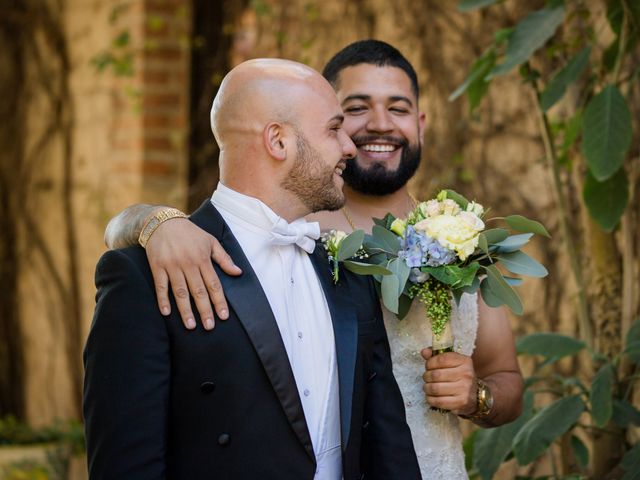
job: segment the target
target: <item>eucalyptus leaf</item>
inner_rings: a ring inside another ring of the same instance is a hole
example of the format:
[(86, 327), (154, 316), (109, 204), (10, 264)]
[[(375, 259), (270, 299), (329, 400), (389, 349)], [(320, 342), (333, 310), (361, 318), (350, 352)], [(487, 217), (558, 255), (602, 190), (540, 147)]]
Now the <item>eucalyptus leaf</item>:
[(613, 387), (615, 379), (615, 375), (613, 367), (611, 363), (607, 363), (601, 367), (594, 377), (590, 393), (591, 413), (593, 419), (596, 425), (601, 428), (605, 426), (611, 418), (613, 410)]
[(467, 206), (469, 202), (464, 196), (451, 189), (447, 189), (446, 191), (447, 195), (447, 198), (453, 200), (459, 205), (462, 210), (466, 210)]
[(383, 303), (386, 308), (392, 312), (398, 314), (399, 310), (398, 290), (399, 288), (399, 278), (395, 275), (382, 276), (381, 287), (381, 291)]
[(362, 246), (364, 239), (364, 232), (361, 230), (355, 230), (341, 241), (337, 254), (337, 260), (341, 262), (348, 259), (353, 257), (356, 253)]
[(503, 277), (507, 283), (511, 286), (520, 286), (523, 282), (524, 281), (520, 278), (504, 276), (503, 274)]
[(474, 262), (465, 267), (460, 267), (456, 265), (446, 265), (438, 267), (422, 267), (421, 270), (432, 275), (441, 282), (451, 286), (459, 288), (468, 286), (472, 284), (477, 272), (480, 267), (479, 262)]
[(461, 287), (461, 289), (464, 293), (473, 294), (477, 292), (480, 286), (480, 278), (476, 275), (475, 275), (471, 284), (463, 287)]
[(583, 341), (564, 335), (558, 333), (544, 332), (535, 333), (519, 338), (516, 343), (516, 349), (518, 354), (539, 355), (549, 358), (561, 358), (567, 356), (574, 355), (584, 349), (586, 345)]
[(553, 441), (568, 431), (578, 420), (585, 408), (585, 404), (579, 395), (572, 395), (555, 401), (538, 412), (522, 427), (513, 440), (513, 447), (516, 459), (519, 465), (526, 465), (532, 462), (544, 453)]
[(347, 260), (342, 263), (346, 269), (356, 274), (361, 275), (390, 275), (393, 273), (382, 265), (372, 264), (348, 260)]
[(490, 265), (485, 267), (484, 268), (487, 273), (487, 277), (492, 292), (508, 306), (514, 314), (519, 315), (523, 314), (523, 306), (520, 298), (516, 291), (505, 281), (502, 275), (495, 265)]
[(518, 250), (528, 243), (533, 235), (533, 233), (528, 233), (524, 234), (513, 235), (500, 242), (493, 244), (498, 247), (497, 252), (500, 253), (506, 253), (513, 252)]
[(399, 297), (398, 301), (399, 303), (397, 317), (400, 320), (404, 319), (409, 312), (413, 301), (413, 299), (404, 294)]
[(483, 252), (488, 255), (488, 244), (487, 239), (484, 233), (480, 233), (478, 237), (478, 248)]
[(520, 215), (512, 215), (505, 218), (505, 222), (514, 230), (526, 233), (533, 233), (541, 235), (551, 239), (550, 235), (544, 226), (539, 222), (532, 220)]
[(548, 275), (547, 269), (541, 264), (522, 251), (516, 251), (509, 253), (502, 253), (496, 256), (496, 259), (499, 260), (506, 269), (513, 273), (521, 275), (525, 275), (537, 278), (541, 278)]
[(568, 86), (576, 80), (584, 70), (588, 64), (589, 56), (591, 51), (590, 47), (585, 47), (570, 60), (565, 67), (560, 70), (551, 80), (540, 96), (540, 103), (541, 107), (545, 112), (555, 104), (564, 94)]
[(396, 295), (398, 298), (403, 292), (411, 271), (404, 260), (400, 258), (396, 258), (388, 261), (387, 269), (394, 275), (398, 278), (398, 289)]
[(620, 168), (613, 176), (601, 182), (596, 179), (590, 171), (587, 171), (583, 189), (583, 198), (591, 217), (599, 224), (601, 228), (607, 232), (613, 231), (618, 224), (627, 206), (629, 197), (629, 185), (626, 173), (624, 168)]
[(510, 236), (508, 230), (500, 228), (496, 228), (494, 229), (485, 230), (485, 231), (481, 233), (485, 238), (488, 244), (491, 245), (498, 243), (504, 240)]
[(489, 307), (496, 308), (502, 306), (505, 302), (493, 293), (489, 284), (488, 278), (485, 277), (480, 284), (480, 292), (483, 300)]
[(385, 251), (390, 252), (395, 254), (399, 251), (400, 247), (399, 239), (394, 233), (389, 230), (378, 225), (374, 225), (372, 229), (372, 236), (375, 242), (379, 244)]
[(458, 10), (462, 12), (468, 12), (488, 6), (493, 4), (497, 2), (497, 0), (461, 0), (458, 4)]
[(530, 14), (518, 23), (508, 40), (506, 55), (503, 63), (495, 67), (489, 74), (489, 78), (508, 73), (512, 69), (528, 60), (535, 51), (541, 47), (552, 37), (564, 18), (564, 8), (561, 4), (548, 7)]
[(396, 218), (395, 216), (390, 213), (387, 213), (384, 218), (381, 219), (377, 218), (373, 218), (374, 225), (378, 225), (389, 230), (391, 225)]
[(523, 400), (523, 411), (520, 417), (513, 422), (505, 424), (496, 428), (486, 429), (479, 429), (474, 446), (473, 459), (473, 465), (477, 470), (483, 480), (488, 480), (492, 479), (499, 466), (507, 457), (512, 449), (512, 443), (515, 436), (520, 429), (533, 415), (533, 393), (526, 390)]
[(576, 435), (571, 435), (571, 444), (573, 452), (578, 464), (582, 468), (587, 468), (589, 461), (589, 453), (588, 449), (585, 445)]
[(595, 178), (601, 182), (613, 176), (622, 166), (625, 154), (631, 144), (632, 132), (631, 115), (625, 99), (615, 85), (608, 85), (601, 92), (591, 99), (585, 110), (582, 126), (582, 151), (590, 170)]

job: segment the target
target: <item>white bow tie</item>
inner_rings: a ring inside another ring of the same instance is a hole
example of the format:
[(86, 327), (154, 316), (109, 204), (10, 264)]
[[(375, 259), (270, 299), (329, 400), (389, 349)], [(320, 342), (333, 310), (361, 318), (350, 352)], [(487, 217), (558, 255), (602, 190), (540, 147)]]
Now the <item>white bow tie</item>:
[(271, 230), (271, 240), (273, 244), (280, 245), (285, 245), (296, 244), (308, 253), (312, 254), (315, 248), (315, 242), (320, 236), (319, 222), (307, 222), (303, 220), (298, 220), (290, 224), (280, 217)]

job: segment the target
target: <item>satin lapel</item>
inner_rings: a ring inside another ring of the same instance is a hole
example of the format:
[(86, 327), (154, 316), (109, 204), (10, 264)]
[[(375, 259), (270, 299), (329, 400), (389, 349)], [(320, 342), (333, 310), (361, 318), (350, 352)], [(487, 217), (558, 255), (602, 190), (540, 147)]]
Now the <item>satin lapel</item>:
[(312, 443), (292, 370), (275, 318), (257, 277), (237, 241), (219, 213), (208, 199), (190, 218), (196, 224), (216, 237), (237, 266), (244, 272), (238, 277), (227, 276), (215, 264), (214, 266), (222, 284), (226, 297), (250, 339), (260, 359), (292, 427), (310, 457), (315, 461)]
[(348, 284), (344, 280), (334, 285), (329, 262), (321, 244), (317, 244), (314, 254), (310, 258), (322, 285), (329, 308), (333, 324), (338, 368), (341, 424), (342, 442), (343, 447), (347, 445), (350, 432), (351, 417), (354, 383), (355, 364), (356, 360), (358, 336), (357, 329), (357, 319), (350, 295)]

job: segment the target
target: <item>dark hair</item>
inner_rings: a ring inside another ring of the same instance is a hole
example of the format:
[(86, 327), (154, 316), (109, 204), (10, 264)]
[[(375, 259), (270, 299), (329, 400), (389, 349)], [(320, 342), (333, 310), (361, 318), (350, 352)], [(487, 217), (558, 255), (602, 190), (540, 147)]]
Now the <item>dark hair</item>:
[(419, 93), (417, 75), (413, 67), (407, 59), (394, 47), (382, 41), (369, 39), (358, 41), (350, 44), (334, 55), (325, 66), (322, 74), (336, 89), (340, 72), (345, 68), (362, 64), (370, 64), (382, 67), (396, 67), (402, 69), (407, 75), (411, 82), (413, 92), (418, 99)]

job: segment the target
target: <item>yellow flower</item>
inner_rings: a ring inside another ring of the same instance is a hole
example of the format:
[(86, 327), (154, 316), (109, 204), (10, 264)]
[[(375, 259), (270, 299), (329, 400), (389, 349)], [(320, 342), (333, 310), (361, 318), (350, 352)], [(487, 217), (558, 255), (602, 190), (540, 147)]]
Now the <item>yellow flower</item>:
[(479, 233), (484, 227), (483, 222), (476, 216), (470, 212), (464, 212), (459, 215), (451, 215), (445, 214), (428, 218), (414, 225), (414, 229), (423, 231), (428, 236), (439, 242), (442, 246), (451, 250), (455, 251), (460, 260), (464, 261), (467, 257), (473, 253), (478, 244), (478, 237)]
[(396, 218), (392, 223), (390, 227), (390, 230), (397, 234), (399, 236), (403, 236), (406, 228), (406, 221), (399, 218)]

